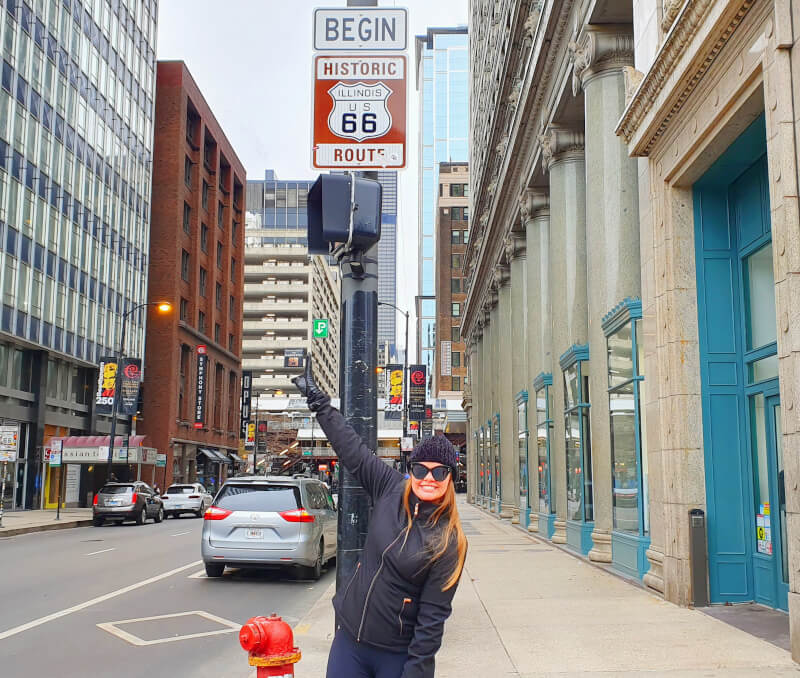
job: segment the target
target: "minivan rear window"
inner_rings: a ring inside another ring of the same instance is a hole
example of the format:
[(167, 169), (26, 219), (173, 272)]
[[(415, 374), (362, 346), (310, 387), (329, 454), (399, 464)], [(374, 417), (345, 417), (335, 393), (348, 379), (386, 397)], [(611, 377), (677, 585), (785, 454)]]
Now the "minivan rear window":
[(112, 485), (108, 486), (105, 486), (100, 490), (99, 494), (125, 494), (130, 493), (133, 489), (133, 485)]
[(246, 483), (248, 484), (228, 484), (223, 487), (216, 499), (215, 503), (218, 507), (234, 511), (280, 512), (295, 509), (301, 507), (299, 487), (284, 485), (260, 485)]
[(195, 489), (191, 486), (170, 486), (165, 493), (169, 495), (174, 494), (192, 494)]

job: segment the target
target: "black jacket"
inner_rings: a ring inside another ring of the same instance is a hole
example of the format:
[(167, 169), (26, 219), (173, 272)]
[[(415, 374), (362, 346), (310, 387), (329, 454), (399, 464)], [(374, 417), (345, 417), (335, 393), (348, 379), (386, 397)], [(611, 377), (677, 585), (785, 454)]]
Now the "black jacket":
[(372, 498), (373, 506), (365, 547), (352, 578), (336, 594), (333, 601), (340, 622), (357, 641), (392, 651), (407, 652), (409, 656), (401, 678), (434, 678), (435, 655), (441, 644), (444, 623), (451, 613), (451, 602), (457, 586), (441, 591), (457, 563), (457, 546), (454, 540), (444, 556), (431, 563), (431, 553), (444, 519), (435, 527), (426, 522), (435, 509), (435, 504), (419, 501), (412, 491), (409, 500), (414, 522), (406, 540), (407, 517), (402, 502), (405, 477), (375, 456), (337, 410), (327, 403), (318, 410), (317, 419), (342, 463), (353, 473)]

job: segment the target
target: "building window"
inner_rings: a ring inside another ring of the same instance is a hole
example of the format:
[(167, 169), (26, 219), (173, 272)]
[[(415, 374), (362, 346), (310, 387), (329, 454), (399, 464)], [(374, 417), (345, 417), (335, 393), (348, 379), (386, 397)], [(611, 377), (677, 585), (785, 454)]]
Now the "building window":
[(464, 245), (468, 244), (469, 240), (469, 230), (464, 230), (462, 234), (462, 239)]
[(235, 419), (239, 412), (236, 396), (237, 394), (236, 373), (232, 371), (229, 373), (228, 396), (227, 431), (231, 432), (235, 432)]
[(228, 350), (231, 352), (235, 352), (235, 335), (233, 334), (229, 334), (228, 341)]
[(187, 299), (181, 298), (180, 301), (180, 317), (179, 315), (181, 321), (188, 321), (189, 317), (189, 303)]
[(455, 343), (460, 343), (461, 339), (460, 326), (456, 325), (451, 327), (451, 341)]
[(224, 206), (222, 202), (218, 202), (217, 224), (220, 229), (224, 229)]
[(451, 306), (451, 313), (452, 317), (460, 317), (460, 303), (452, 303)]
[(450, 184), (450, 197), (464, 197), (469, 195), (468, 190), (468, 184)]
[(201, 334), (206, 334), (206, 316), (203, 311), (199, 311), (198, 318), (198, 329)]
[(451, 254), (451, 268), (459, 270), (462, 268), (462, 255), (458, 254)]
[(188, 395), (189, 387), (188, 383), (190, 370), (191, 351), (189, 346), (181, 344), (179, 392), (179, 402), (178, 415), (180, 420), (188, 420)]
[(215, 304), (218, 309), (222, 309), (222, 287), (221, 283), (217, 282), (215, 284)]
[(608, 384), (611, 444), (613, 527), (617, 531), (643, 536), (649, 534), (648, 479), (647, 459), (645, 451), (644, 421), (641, 415), (641, 403), (644, 396), (643, 355), (641, 344), (641, 304), (637, 301), (626, 301), (605, 318), (604, 325), (607, 341)]
[(468, 221), (469, 219), (469, 209), (468, 207), (464, 207), (462, 213), (462, 217), (464, 221)]
[(191, 188), (192, 178), (192, 163), (189, 157), (187, 155), (185, 158), (184, 176), (184, 180), (186, 185)]
[(208, 200), (209, 186), (207, 182), (203, 179), (202, 186), (202, 205), (203, 209), (208, 210)]
[(230, 296), (229, 299), (229, 316), (231, 320), (234, 320), (235, 318), (236, 305), (234, 296)]
[(461, 391), (461, 376), (451, 376), (451, 391)]
[(236, 247), (237, 243), (238, 231), (238, 222), (234, 220), (232, 223), (231, 236), (231, 242), (233, 247)]
[(564, 387), (564, 409), (567, 483), (567, 520), (589, 522), (593, 521), (593, 493), (591, 447), (589, 417), (589, 378), (585, 364), (589, 358), (588, 345), (572, 347), (560, 360)]
[(188, 203), (184, 203), (183, 218), (183, 229), (186, 234), (190, 234), (190, 227), (191, 209)]
[(223, 266), (223, 247), (222, 243), (218, 241), (217, 243), (216, 264), (218, 269), (222, 270)]
[(231, 282), (236, 282), (236, 262), (235, 258), (231, 258), (230, 276)]
[(450, 211), (451, 215), (451, 221), (462, 221), (462, 213), (463, 207), (452, 207)]
[(190, 255), (186, 250), (182, 250), (181, 263), (181, 276), (184, 281), (189, 281), (190, 271)]
[(199, 274), (199, 293), (201, 297), (206, 297), (207, 273), (206, 269), (201, 267)]
[(451, 245), (461, 245), (461, 230), (451, 230)]
[(461, 367), (461, 353), (457, 351), (453, 351), (451, 354), (451, 367)]
[(207, 252), (208, 246), (208, 228), (206, 224), (202, 223), (201, 226), (201, 240), (200, 244), (202, 252)]
[(518, 459), (519, 495), (519, 505), (521, 514), (520, 518), (523, 525), (528, 523), (530, 513), (529, 496), (529, 482), (528, 443), (529, 439), (528, 420), (528, 393), (524, 391), (518, 395), (517, 404)]
[(550, 453), (551, 433), (553, 426), (553, 422), (551, 418), (551, 397), (552, 375), (543, 373), (536, 377), (534, 384), (536, 399), (536, 423), (539, 497), (538, 510), (541, 515), (549, 515), (555, 513), (555, 504), (551, 496), (550, 469)]
[(214, 339), (215, 343), (220, 344), (221, 330), (221, 326), (217, 323), (215, 323), (214, 330)]
[(214, 405), (213, 424), (214, 428), (219, 429), (222, 427), (222, 400), (223, 392), (224, 366), (218, 363), (215, 368), (214, 389)]
[(451, 278), (451, 293), (456, 294), (461, 294), (461, 278)]

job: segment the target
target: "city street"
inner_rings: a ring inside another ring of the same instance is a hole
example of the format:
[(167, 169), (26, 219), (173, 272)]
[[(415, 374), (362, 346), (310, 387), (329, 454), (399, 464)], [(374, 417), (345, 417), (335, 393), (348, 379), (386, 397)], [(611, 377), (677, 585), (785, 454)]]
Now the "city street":
[[(252, 615), (277, 613), (294, 626), (334, 580), (332, 568), (317, 582), (295, 580), (291, 574), (227, 571), (223, 579), (207, 580), (198, 554), (202, 520), (187, 518), (167, 520), (160, 524), (110, 526), (39, 533), (0, 540), (5, 574), (0, 586), (0, 664), (3, 678), (20, 678), (56, 672), (64, 678), (92, 675), (113, 675), (120, 678), (177, 674), (201, 678), (248, 671), (246, 655), (238, 645), (237, 628)], [(120, 624), (126, 620), (141, 620), (166, 615), (161, 619)], [(37, 646), (44, 648), (40, 653), (30, 651)]]

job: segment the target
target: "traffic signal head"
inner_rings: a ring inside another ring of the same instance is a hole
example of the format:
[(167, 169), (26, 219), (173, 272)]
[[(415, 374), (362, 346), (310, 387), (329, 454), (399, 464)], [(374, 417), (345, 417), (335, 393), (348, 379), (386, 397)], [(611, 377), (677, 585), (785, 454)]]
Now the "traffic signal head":
[(382, 187), (378, 181), (355, 177), (348, 174), (322, 174), (316, 181), (308, 194), (308, 248), (310, 254), (329, 254), (331, 245), (349, 244), (349, 249), (366, 250), (380, 239), (381, 224)]

